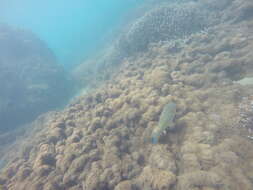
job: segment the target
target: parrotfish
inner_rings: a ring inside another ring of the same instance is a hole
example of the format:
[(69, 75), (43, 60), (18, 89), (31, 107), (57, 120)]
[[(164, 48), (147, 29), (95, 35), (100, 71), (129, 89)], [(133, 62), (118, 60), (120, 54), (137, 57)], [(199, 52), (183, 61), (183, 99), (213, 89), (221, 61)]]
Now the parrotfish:
[(242, 79), (237, 81), (233, 81), (233, 83), (243, 85), (241, 86), (253, 85), (253, 77), (246, 77)]
[(176, 104), (173, 102), (167, 103), (164, 107), (160, 116), (158, 126), (155, 127), (152, 132), (151, 136), (152, 142), (153, 144), (157, 144), (162, 133), (166, 133), (166, 130), (170, 130), (174, 128), (175, 124), (174, 125), (174, 120), (176, 113)]

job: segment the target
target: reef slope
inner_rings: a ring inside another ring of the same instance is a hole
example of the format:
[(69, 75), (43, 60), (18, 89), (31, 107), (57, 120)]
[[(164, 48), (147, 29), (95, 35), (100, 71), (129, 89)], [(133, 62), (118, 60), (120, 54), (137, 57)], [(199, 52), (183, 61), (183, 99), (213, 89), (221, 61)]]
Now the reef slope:
[[(15, 190), (68, 190), (133, 190), (137, 189), (172, 190), (253, 190), (253, 147), (252, 136), (253, 112), (252, 108), (253, 100), (252, 94), (253, 90), (251, 86), (242, 86), (234, 82), (253, 74), (253, 57), (252, 53), (253, 43), (253, 16), (249, 10), (253, 10), (253, 4), (249, 1), (236, 0), (232, 1), (218, 0), (207, 0), (205, 5), (219, 11), (215, 6), (222, 7), (219, 13), (222, 22), (209, 27), (207, 31), (189, 35), (187, 39), (150, 44), (146, 51), (133, 58), (125, 59), (120, 65), (118, 72), (111, 74), (113, 79), (86, 95), (81, 97), (62, 111), (53, 114), (45, 121), (39, 131), (32, 133), (31, 136), (22, 141), (20, 152), (4, 169), (1, 174), (0, 183), (2, 189)], [(158, 124), (163, 107), (169, 102), (175, 102), (177, 106), (175, 121), (175, 129), (162, 136), (158, 144), (152, 144), (150, 140), (152, 131)]]

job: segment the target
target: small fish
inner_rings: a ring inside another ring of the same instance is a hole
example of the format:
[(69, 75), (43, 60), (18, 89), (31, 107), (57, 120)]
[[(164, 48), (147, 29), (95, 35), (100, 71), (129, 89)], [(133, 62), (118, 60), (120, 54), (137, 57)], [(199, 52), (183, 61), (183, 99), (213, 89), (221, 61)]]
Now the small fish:
[(152, 132), (151, 139), (151, 140), (153, 144), (157, 144), (161, 135), (166, 132), (167, 128), (168, 129), (170, 130), (174, 128), (174, 126), (175, 126), (173, 121), (175, 117), (176, 113), (176, 104), (173, 102), (172, 102), (165, 105), (161, 114), (159, 120), (158, 126), (155, 127)]

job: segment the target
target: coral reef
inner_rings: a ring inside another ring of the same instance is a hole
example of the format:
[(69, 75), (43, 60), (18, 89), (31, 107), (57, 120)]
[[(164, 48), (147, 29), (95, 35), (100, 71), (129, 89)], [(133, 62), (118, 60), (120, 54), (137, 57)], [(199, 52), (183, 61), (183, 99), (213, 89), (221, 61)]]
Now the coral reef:
[[(129, 26), (124, 29), (121, 35), (114, 40), (111, 47), (107, 47), (104, 51), (99, 53), (95, 58), (86, 61), (74, 69), (72, 73), (73, 78), (82, 86), (98, 86), (100, 83), (112, 78), (110, 75), (110, 71), (117, 70), (117, 65), (121, 65), (124, 58), (135, 55), (146, 50), (150, 44), (162, 41), (168, 41), (185, 38), (194, 33), (204, 30), (214, 22), (210, 13), (204, 9), (199, 7), (199, 5), (191, 1), (184, 0), (170, 1), (165, 0), (165, 2), (145, 2), (150, 5), (143, 14), (139, 15), (137, 19), (131, 20)], [(166, 77), (162, 73), (158, 76), (156, 71), (154, 71), (154, 77)], [(153, 79), (154, 83), (160, 81)]]
[(252, 96), (247, 96), (249, 97), (244, 97), (240, 104), (239, 105), (239, 114), (238, 127), (243, 128), (244, 128), (248, 138), (253, 139), (253, 101)]
[(202, 30), (209, 25), (207, 17), (208, 17), (207, 13), (199, 9), (194, 3), (190, 2), (191, 3), (184, 3), (180, 4), (176, 3), (175, 4), (169, 3), (164, 5), (164, 4), (152, 9), (146, 13), (134, 23), (131, 26), (128, 32), (120, 39), (119, 46), (123, 51), (131, 55), (135, 52), (138, 52), (146, 50), (149, 44), (156, 42), (170, 40), (179, 38), (183, 38), (193, 33), (198, 32)]
[(220, 176), (216, 174), (211, 172), (199, 171), (196, 171), (192, 172), (188, 173), (190, 174), (185, 174), (181, 176), (179, 176), (179, 185), (178, 189), (180, 190), (187, 189), (193, 189), (197, 187), (202, 187), (204, 186), (214, 188), (220, 188), (222, 185), (222, 180)]
[(68, 81), (65, 75), (62, 67), (58, 65), (55, 57), (49, 48), (31, 32), (19, 29), (14, 29), (7, 25), (1, 24), (0, 27), (0, 84), (1, 88), (0, 97), (0, 131), (1, 131), (17, 127), (16, 126), (32, 120), (41, 113), (61, 105), (64, 103), (70, 94), (70, 91), (68, 87)]
[(175, 184), (176, 180), (176, 178), (174, 174), (165, 170), (156, 169), (151, 168), (148, 166), (144, 168), (143, 169), (143, 170), (136, 182), (140, 188), (141, 189), (152, 189), (156, 190), (169, 189)]
[[(110, 74), (113, 78), (88, 94), (78, 98), (63, 110), (55, 113), (45, 120), (40, 129), (32, 131), (26, 138), (18, 140), (20, 145), (6, 153), (13, 159), (1, 170), (0, 179), (0, 184), (3, 189), (14, 190), (37, 189), (104, 190), (137, 190), (141, 189), (168, 190), (253, 190), (253, 143), (249, 132), (252, 128), (252, 87), (239, 85), (233, 82), (252, 75), (253, 71), (252, 40), (253, 20), (248, 17), (244, 20), (235, 22), (235, 17), (225, 17), (235, 10), (239, 11), (238, 2), (247, 2), (247, 0), (220, 1), (208, 0), (209, 6), (214, 6), (217, 1), (219, 6), (223, 6), (221, 16), (222, 23), (212, 26), (208, 30), (189, 35), (186, 39), (167, 41), (150, 44), (147, 50), (133, 57), (129, 57), (122, 61), (117, 72)], [(175, 121), (176, 130), (172, 130), (160, 138), (158, 144), (151, 144), (150, 137), (154, 128), (159, 125), (159, 118), (164, 106), (169, 102), (174, 102), (177, 106)]]

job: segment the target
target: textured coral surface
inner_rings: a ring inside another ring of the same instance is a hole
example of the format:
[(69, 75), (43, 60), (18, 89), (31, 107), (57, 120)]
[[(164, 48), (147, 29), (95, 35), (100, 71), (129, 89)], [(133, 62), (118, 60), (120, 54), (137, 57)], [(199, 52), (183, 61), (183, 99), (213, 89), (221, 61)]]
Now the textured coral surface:
[[(13, 160), (5, 167), (0, 176), (0, 187), (5, 190), (112, 190), (224, 190), (253, 190), (253, 146), (251, 130), (253, 125), (252, 96), (252, 86), (242, 86), (234, 82), (253, 74), (253, 56), (252, 52), (253, 44), (253, 19), (250, 10), (251, 0), (241, 0), (206, 0), (205, 5), (217, 11), (222, 10), (219, 14), (221, 22), (204, 32), (193, 34), (183, 41), (170, 41), (155, 43), (150, 46), (147, 51), (134, 58), (125, 59), (121, 64), (117, 72), (111, 74), (113, 79), (86, 95), (81, 97), (62, 111), (52, 114), (45, 119), (41, 119), (40, 128), (36, 130), (36, 124), (33, 132), (25, 139), (21, 141), (22, 145), (14, 150), (20, 153), (12, 156)], [(160, 115), (164, 106), (171, 101), (176, 103), (175, 129), (162, 136), (157, 144), (152, 144), (150, 138), (152, 131), (158, 124)], [(223, 8), (217, 10), (216, 6)]]

